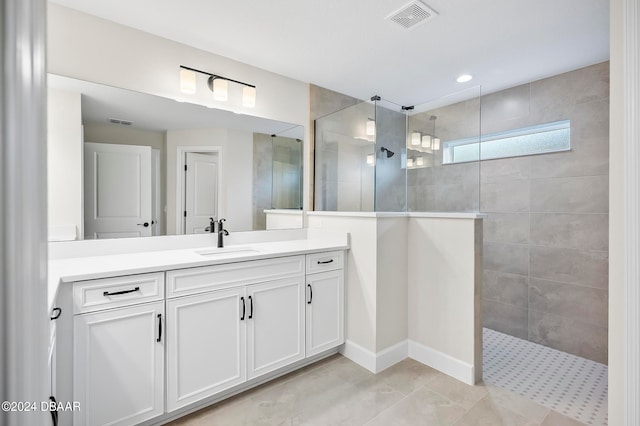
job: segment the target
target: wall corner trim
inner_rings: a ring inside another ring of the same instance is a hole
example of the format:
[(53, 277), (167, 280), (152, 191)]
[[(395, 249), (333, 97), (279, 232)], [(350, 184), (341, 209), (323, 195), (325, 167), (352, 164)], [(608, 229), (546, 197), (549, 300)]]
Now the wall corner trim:
[(468, 385), (474, 386), (475, 382), (474, 366), (429, 347), (414, 341), (409, 340), (408, 353), (409, 357), (448, 375)]
[(376, 374), (407, 358), (409, 343), (407, 339), (396, 344), (379, 352), (375, 353), (353, 342), (347, 340), (344, 345), (340, 348), (339, 352), (344, 356), (375, 374)]

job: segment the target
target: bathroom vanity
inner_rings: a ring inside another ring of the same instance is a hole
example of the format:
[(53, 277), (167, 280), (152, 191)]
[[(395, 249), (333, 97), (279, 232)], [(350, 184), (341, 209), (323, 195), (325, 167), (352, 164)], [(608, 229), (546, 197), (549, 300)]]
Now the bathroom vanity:
[(205, 247), (59, 259), (50, 262), (50, 285), (59, 285), (50, 306), (59, 317), (51, 322), (52, 395), (60, 402), (77, 401), (81, 410), (60, 413), (60, 424), (87, 425), (112, 425), (160, 424), (269, 380), (334, 353), (344, 341), (344, 255), (349, 243), (344, 239), (310, 239), (229, 246), (225, 248)]

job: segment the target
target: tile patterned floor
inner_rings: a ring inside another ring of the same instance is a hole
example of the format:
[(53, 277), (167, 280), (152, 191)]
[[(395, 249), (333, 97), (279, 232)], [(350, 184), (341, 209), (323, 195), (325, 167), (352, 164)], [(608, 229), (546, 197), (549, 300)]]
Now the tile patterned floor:
[(608, 409), (607, 402), (608, 381), (607, 366), (602, 364), (485, 328), (483, 331), (484, 381), (528, 398), (565, 415), (589, 425), (600, 426), (607, 424)]
[(175, 421), (171, 426), (199, 426), (324, 425), (328, 426), (343, 425), (387, 426), (394, 425), (425, 425), (429, 426), (452, 425), (460, 426), (477, 425), (504, 425), (579, 426), (583, 424), (516, 394), (492, 385), (469, 386), (409, 358), (376, 375), (337, 354), (327, 359)]

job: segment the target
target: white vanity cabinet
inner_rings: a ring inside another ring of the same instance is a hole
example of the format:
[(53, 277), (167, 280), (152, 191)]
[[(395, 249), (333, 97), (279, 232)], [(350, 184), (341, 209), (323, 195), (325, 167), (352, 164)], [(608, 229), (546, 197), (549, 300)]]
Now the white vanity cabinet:
[(167, 271), (167, 319), (169, 331), (167, 338), (167, 411), (170, 412), (305, 358), (304, 321), (304, 255), (272, 259), (232, 263), (214, 266)]
[(57, 299), (62, 311), (57, 328), (52, 328), (53, 343), (52, 366), (57, 370), (52, 374), (53, 394), (59, 402), (78, 401), (82, 409), (71, 412), (60, 412), (60, 424), (71, 424), (75, 426), (159, 424), (285, 373), (333, 353), (344, 340), (344, 251), (332, 251), (311, 254), (285, 255), (256, 260), (233, 259), (227, 263), (72, 282), (60, 288)]
[(311, 356), (336, 347), (344, 343), (344, 278), (343, 261), (344, 255), (342, 251), (331, 252), (307, 255), (306, 298), (306, 356)]
[(163, 331), (164, 315), (164, 273), (156, 273), (104, 279), (74, 283), (73, 352), (73, 400), (79, 402), (81, 409), (73, 413), (73, 425), (103, 425), (107, 424), (134, 425), (162, 414), (164, 410), (164, 337)]

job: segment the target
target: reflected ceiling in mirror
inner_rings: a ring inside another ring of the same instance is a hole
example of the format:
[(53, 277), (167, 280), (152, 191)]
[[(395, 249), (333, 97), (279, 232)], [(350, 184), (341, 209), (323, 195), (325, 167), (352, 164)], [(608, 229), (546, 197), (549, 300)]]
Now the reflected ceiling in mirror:
[[(274, 194), (287, 194), (286, 209), (298, 204), (294, 201), (302, 198), (302, 141), (304, 133), (303, 126), (226, 111), (56, 75), (48, 75), (49, 93), (49, 208), (50, 240), (63, 240), (162, 235), (205, 232), (211, 217), (227, 219), (226, 226), (229, 232), (266, 229), (269, 221), (264, 211), (280, 207), (272, 203), (283, 198)], [(276, 220), (272, 228), (298, 227), (302, 220)]]

